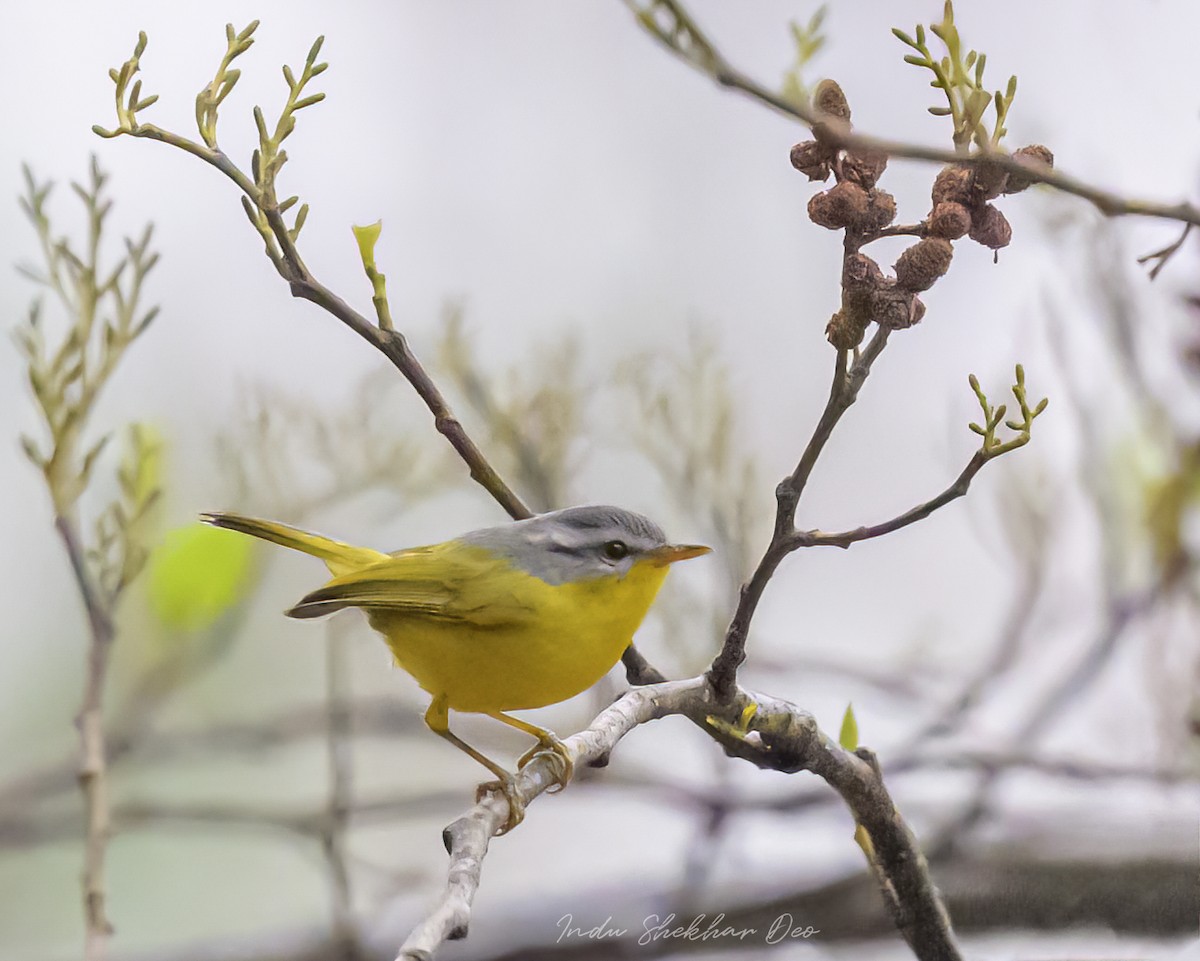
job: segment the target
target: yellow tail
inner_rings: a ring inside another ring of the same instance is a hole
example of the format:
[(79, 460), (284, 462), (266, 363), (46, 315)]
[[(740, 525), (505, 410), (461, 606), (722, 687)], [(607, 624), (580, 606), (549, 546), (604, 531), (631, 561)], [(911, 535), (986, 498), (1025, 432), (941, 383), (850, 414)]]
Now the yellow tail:
[(357, 547), (278, 523), (225, 512), (208, 512), (200, 515), (200, 520), (210, 525), (251, 535), (316, 557), (324, 561), (331, 573), (336, 577), (353, 572), (388, 559), (389, 555), (367, 548)]

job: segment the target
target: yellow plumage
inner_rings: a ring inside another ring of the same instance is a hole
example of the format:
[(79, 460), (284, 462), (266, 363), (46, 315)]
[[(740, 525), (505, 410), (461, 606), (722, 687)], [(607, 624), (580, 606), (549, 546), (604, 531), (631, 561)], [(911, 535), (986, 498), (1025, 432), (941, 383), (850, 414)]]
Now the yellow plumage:
[(444, 698), (449, 709), (482, 713), (538, 708), (570, 698), (591, 686), (611, 668), (629, 644), (665, 578), (668, 566), (645, 560), (635, 563), (628, 573), (551, 586), (480, 547), (455, 541), (388, 554), (347, 544), (270, 521), (223, 513), (206, 515), (213, 522), (322, 559), (335, 577), (305, 597), (286, 613), (297, 618), (319, 617), (350, 606), (365, 609), (372, 627), (383, 635), (397, 662), (433, 697)]
[[(574, 696), (598, 681), (618, 660), (652, 604), (672, 561), (706, 552), (707, 547), (668, 545), (657, 526), (637, 515), (611, 508), (576, 508), (502, 528), (489, 529), (436, 545), (386, 553), (347, 544), (274, 522), (226, 513), (203, 514), (204, 521), (309, 554), (325, 562), (334, 579), (302, 598), (287, 614), (299, 618), (319, 617), (351, 606), (365, 610), (371, 626), (383, 636), (396, 660), (434, 699), (425, 719), (431, 728), (496, 773), (510, 798), (514, 824), (521, 816), (511, 791), (511, 775), (448, 731), (447, 710), (484, 713), (535, 736), (541, 747), (555, 752), (563, 760), (564, 780), (570, 776), (570, 756), (553, 734), (501, 712), (546, 706)], [(615, 531), (630, 541), (606, 539)]]

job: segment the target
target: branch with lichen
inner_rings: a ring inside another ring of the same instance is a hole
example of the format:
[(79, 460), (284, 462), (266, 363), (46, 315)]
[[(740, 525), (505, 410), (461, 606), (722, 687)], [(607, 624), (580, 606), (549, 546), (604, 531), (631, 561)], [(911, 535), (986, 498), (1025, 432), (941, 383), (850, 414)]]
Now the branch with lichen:
[(140, 120), (138, 114), (158, 100), (156, 96), (142, 97), (141, 80), (135, 80), (148, 40), (141, 32), (132, 56), (120, 67), (109, 72), (115, 88), (117, 126), (110, 130), (98, 125), (92, 128), (100, 137), (113, 138), (124, 135), (158, 141), (188, 152), (221, 171), (239, 187), (246, 215), (263, 240), (266, 254), (295, 297), (308, 300), (330, 313), (386, 356), (415, 389), (433, 415), (435, 428), (445, 437), (470, 470), (470, 475), (515, 519), (531, 516), (528, 508), (506, 484), (459, 422), (438, 388), (410, 348), (404, 335), (393, 328), (382, 276), (373, 260), (378, 229), (359, 228), (356, 232), (364, 267), (371, 282), (377, 320), (374, 324), (319, 281), (304, 263), (297, 244), (309, 207), (301, 203), (289, 224), (287, 215), (299, 202), (297, 195), (278, 200), (277, 179), (288, 158), (282, 144), (295, 128), (297, 112), (322, 101), (324, 93), (308, 93), (309, 83), (328, 68), (318, 59), (324, 38), (318, 38), (310, 48), (298, 77), (290, 67), (282, 68), (289, 95), (272, 129), (259, 106), (253, 112), (260, 145), (252, 153), (250, 174), (242, 170), (219, 146), (217, 130), (219, 108), (236, 84), (241, 72), (230, 65), (253, 46), (256, 20), (240, 32), (226, 25), (227, 48), (213, 80), (197, 96), (196, 117), (200, 142)]
[[(577, 767), (608, 756), (622, 738), (641, 725), (672, 714), (686, 717), (720, 743), (729, 756), (744, 759), (761, 768), (789, 773), (811, 771), (836, 790), (870, 841), (873, 853), (872, 868), (900, 907), (892, 914), (900, 931), (921, 961), (955, 961), (961, 957), (940, 894), (930, 879), (925, 858), (885, 787), (875, 755), (867, 749), (848, 750), (822, 732), (812, 716), (787, 702), (735, 688), (730, 697), (718, 698), (705, 676), (632, 689), (596, 717), (586, 729), (564, 741)], [(480, 883), (483, 864), (492, 836), (508, 819), (508, 802), (501, 793), (489, 794), (445, 830), (443, 837), (450, 859), (445, 889), (433, 909), (414, 929), (399, 950), (396, 961), (428, 961), (445, 941), (466, 937), (472, 902)], [(517, 774), (517, 792), (527, 804), (557, 783), (552, 759), (539, 754)]]
[(91, 484), (109, 434), (89, 443), (84, 439), (98, 398), (130, 346), (147, 330), (158, 309), (142, 310), (143, 283), (159, 257), (150, 249), (151, 231), (149, 225), (138, 240), (126, 239), (124, 255), (111, 265), (102, 260), (101, 247), (111, 202), (104, 194), (106, 178), (93, 157), (88, 183), (71, 185), (87, 214), (87, 236), (81, 247), (66, 236), (55, 236), (46, 206), (53, 184), (37, 182), (29, 169), (25, 168), (26, 190), (20, 204), (39, 237), (43, 263), (40, 268), (22, 267), (20, 272), (54, 294), (69, 321), (61, 334), (47, 330), (40, 298), (32, 303), (26, 323), (15, 332), (33, 396), (44, 426), (44, 439), (22, 436), (22, 448), (43, 477), (53, 506), (55, 528), (65, 548), (90, 628), (82, 702), (76, 720), (80, 738), (78, 777), (85, 808), (85, 850), (82, 877), (85, 924), (85, 959), (104, 959), (112, 929), (106, 908), (105, 863), (110, 828), (103, 704), (111, 648), (115, 639), (114, 614), (121, 597), (145, 565), (146, 553), (138, 538), (138, 528), (158, 496), (156, 477), (157, 446), (149, 434), (135, 426), (130, 429), (127, 453), (117, 471), (118, 496), (96, 517), (93, 537), (84, 537), (77, 503)]

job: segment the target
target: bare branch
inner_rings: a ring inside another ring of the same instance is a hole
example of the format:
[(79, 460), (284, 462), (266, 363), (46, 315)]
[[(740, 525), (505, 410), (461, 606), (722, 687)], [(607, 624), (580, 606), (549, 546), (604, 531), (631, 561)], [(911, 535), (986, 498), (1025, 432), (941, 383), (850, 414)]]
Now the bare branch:
[[(1200, 208), (1186, 201), (1170, 204), (1127, 197), (1094, 186), (1055, 169), (1031, 166), (1000, 152), (985, 151), (969, 154), (856, 133), (827, 124), (822, 133), (823, 141), (836, 148), (882, 153), (889, 156), (949, 164), (987, 164), (1086, 200), (1107, 216), (1135, 215), (1200, 225)], [(623, 0), (646, 30), (676, 56), (723, 87), (737, 91), (781, 114), (811, 126), (821, 119), (811, 105), (794, 102), (765, 87), (732, 66), (699, 28), (679, 0)]]
[[(589, 727), (565, 741), (577, 767), (607, 757), (619, 740), (640, 724), (671, 714), (682, 714), (723, 745), (727, 754), (751, 761), (760, 767), (792, 773), (807, 769), (827, 781), (841, 796), (874, 845), (873, 866), (887, 901), (895, 906), (894, 921), (921, 961), (960, 958), (940, 896), (930, 879), (927, 864), (886, 789), (870, 751), (848, 752), (821, 732), (813, 718), (789, 703), (735, 689), (732, 699), (718, 699), (704, 675), (692, 679), (634, 688), (596, 717)], [(502, 794), (490, 794), (446, 830), (444, 836), (450, 857), (447, 885), (436, 906), (402, 945), (396, 961), (427, 961), (444, 941), (466, 936), (471, 910), (491, 836), (508, 818), (508, 803)], [(517, 774), (517, 792), (526, 804), (556, 783), (553, 760), (539, 755)]]
[(101, 961), (107, 956), (107, 944), (113, 930), (106, 909), (105, 864), (107, 845), (111, 830), (103, 722), (103, 700), (111, 648), (115, 634), (110, 614), (100, 599), (100, 590), (85, 563), (82, 547), (72, 519), (60, 515), (55, 523), (68, 555), (78, 588), (87, 610), (90, 632), (83, 701), (75, 723), (80, 733), (81, 755), (78, 771), (79, 784), (84, 796), (85, 820), (85, 846), (82, 878), (86, 928), (84, 958), (88, 961)]
[(937, 496), (888, 521), (869, 527), (862, 527), (839, 533), (825, 533), (817, 530), (796, 532), (790, 535), (789, 542), (799, 547), (830, 546), (849, 548), (852, 544), (891, 533), (924, 519), (942, 507), (966, 494), (974, 477), (990, 459), (983, 451), (977, 451), (952, 485)]
[(776, 490), (777, 509), (773, 536), (749, 581), (741, 588), (737, 605), (721, 650), (713, 662), (707, 675), (719, 697), (727, 696), (732, 690), (738, 667), (744, 660), (751, 619), (766, 587), (782, 560), (800, 545), (791, 543), (794, 533), (794, 519), (799, 500), (820, 454), (841, 417), (854, 402), (874, 363), (886, 345), (890, 330), (880, 326), (852, 367), (848, 368), (850, 351), (838, 349), (830, 393), (824, 410), (795, 470), (779, 484)]
[(329, 774), (326, 821), (321, 840), (330, 878), (332, 936), (339, 946), (340, 961), (357, 961), (362, 955), (355, 922), (353, 898), (346, 852), (346, 837), (353, 805), (353, 757), (351, 739), (353, 735), (349, 688), (350, 684), (346, 649), (347, 637), (344, 619), (335, 618), (327, 624), (325, 676), (326, 682), (327, 736), (326, 740)]
[[(202, 128), (203, 144), (153, 125), (139, 122), (133, 111), (122, 107), (123, 88), (117, 80), (118, 127), (111, 131), (93, 128), (99, 136), (114, 137), (122, 134), (153, 140), (181, 149), (213, 166), (236, 184), (253, 223), (268, 243), (267, 252), (278, 272), (288, 283), (292, 296), (310, 301), (330, 313), (383, 354), (411, 384), (433, 415), (435, 427), (448, 441), (470, 470), (470, 474), (514, 520), (531, 516), (531, 512), (494, 469), (454, 415), (443, 395), (409, 346), (403, 333), (390, 328), (390, 314), (385, 311), (389, 324), (375, 325), (318, 281), (304, 263), (295, 244), (299, 227), (288, 227), (283, 215), (290, 203), (276, 200), (273, 177), (287, 156), (278, 148), (291, 113), (287, 107), (274, 137), (264, 133), (266, 127), (260, 123), (261, 153), (256, 151), (254, 176), (246, 175), (216, 144), (215, 105)], [(133, 57), (114, 78), (137, 71), (137, 61), (145, 47), (144, 34)], [(261, 158), (275, 151), (275, 166)], [(290, 110), (302, 103), (289, 101)], [(293, 101), (300, 87), (292, 87)]]
[(1183, 245), (1195, 224), (1188, 222), (1184, 227), (1178, 239), (1165, 247), (1137, 258), (1137, 262), (1143, 265), (1154, 262), (1148, 274), (1151, 280), (1156, 279), (1160, 272)]

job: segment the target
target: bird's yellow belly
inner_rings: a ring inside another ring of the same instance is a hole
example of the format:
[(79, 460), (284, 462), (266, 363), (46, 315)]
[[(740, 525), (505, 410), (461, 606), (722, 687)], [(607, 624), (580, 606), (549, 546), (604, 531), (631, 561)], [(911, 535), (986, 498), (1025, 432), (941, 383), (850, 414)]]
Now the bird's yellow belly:
[(667, 567), (644, 562), (635, 565), (624, 577), (603, 577), (554, 586), (522, 573), (513, 594), (534, 613), (527, 621), (488, 627), (416, 617), (391, 611), (368, 611), (372, 626), (385, 636), (398, 664), (434, 697), (445, 697), (449, 709), (480, 713), (537, 708), (570, 698), (594, 684), (616, 663), (643, 619), (666, 575)]

